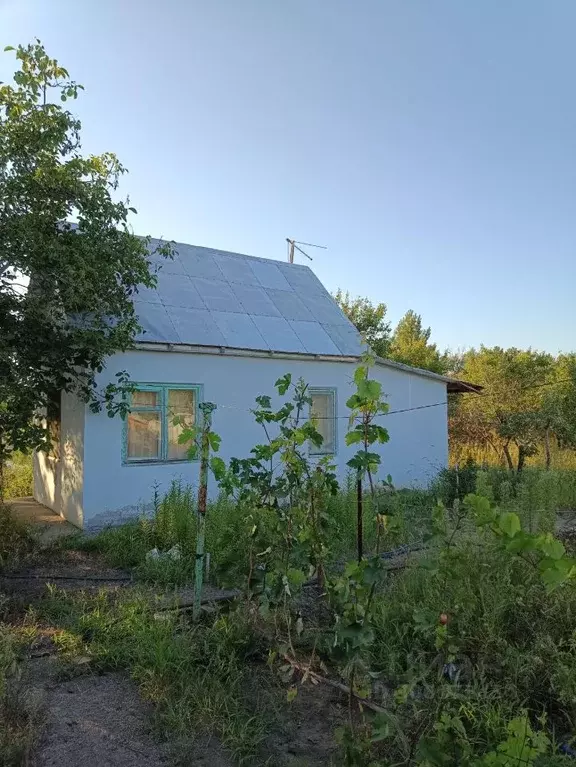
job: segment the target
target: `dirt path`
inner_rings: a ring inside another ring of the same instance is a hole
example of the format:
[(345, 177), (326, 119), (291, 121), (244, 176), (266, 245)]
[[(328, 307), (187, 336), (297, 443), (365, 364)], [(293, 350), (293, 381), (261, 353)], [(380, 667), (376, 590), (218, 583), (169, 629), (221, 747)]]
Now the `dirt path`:
[[(29, 765), (33, 767), (149, 767), (176, 765), (197, 765), (201, 767), (233, 767), (236, 763), (216, 738), (196, 737), (191, 731), (185, 743), (159, 743), (152, 732), (154, 705), (142, 699), (135, 683), (124, 673), (99, 674), (91, 670), (89, 658), (67, 659), (66, 672), (74, 677), (63, 679), (56, 635), (60, 630), (57, 626), (37, 624), (27, 649), (29, 656), (24, 662), (21, 684), (26, 694), (32, 697), (43, 712), (42, 729)], [(345, 720), (345, 707), (332, 690), (305, 685), (269, 734), (263, 744), (261, 763), (276, 767), (322, 767), (330, 765), (335, 747), (333, 735), (334, 727)], [(0, 576), (0, 591), (9, 596), (11, 621), (16, 628), (24, 626), (26, 610), (46, 597), (47, 582), (66, 592), (132, 589), (135, 585), (129, 573), (107, 567), (99, 556), (78, 551), (59, 550)], [(191, 599), (189, 589), (180, 589), (163, 598), (156, 596), (159, 611), (176, 606), (186, 608)], [(215, 602), (222, 596), (228, 598), (236, 593), (207, 588), (205, 598)]]
[[(82, 674), (70, 680), (63, 680), (52, 635), (53, 627), (40, 627), (29, 649), (31, 657), (24, 661), (20, 685), (43, 711), (43, 727), (30, 763), (36, 767), (152, 767), (174, 764), (168, 745), (157, 743), (151, 732), (154, 707), (142, 699), (136, 686), (125, 673), (94, 674), (88, 667), (78, 669)], [(0, 590), (10, 596), (15, 624), (27, 608), (43, 597), (49, 581), (68, 592), (126, 588), (132, 585), (129, 573), (106, 567), (98, 557), (80, 552), (63, 550), (51, 555), (47, 561), (40, 560), (0, 577)]]
[(103, 767), (153, 767), (171, 764), (167, 747), (156, 743), (149, 732), (153, 709), (140, 698), (136, 687), (125, 675), (114, 673), (97, 676), (91, 674), (69, 681), (54, 682), (49, 658), (33, 664), (32, 676), (36, 677), (35, 687), (44, 693), (45, 729), (39, 742), (33, 764), (37, 767), (77, 767), (81, 765)]

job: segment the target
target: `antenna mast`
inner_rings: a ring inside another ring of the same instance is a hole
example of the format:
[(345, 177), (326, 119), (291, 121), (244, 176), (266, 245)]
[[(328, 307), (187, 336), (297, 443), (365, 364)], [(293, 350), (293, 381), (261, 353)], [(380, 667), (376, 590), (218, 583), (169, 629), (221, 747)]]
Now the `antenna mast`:
[(308, 247), (313, 247), (323, 249), (327, 249), (327, 246), (320, 245), (309, 243), (297, 241), (293, 240), (295, 239), (286, 238), (288, 245), (288, 262), (292, 264), (294, 263), (294, 251), (297, 250), (307, 258), (311, 261), (314, 260), (298, 245), (304, 245)]

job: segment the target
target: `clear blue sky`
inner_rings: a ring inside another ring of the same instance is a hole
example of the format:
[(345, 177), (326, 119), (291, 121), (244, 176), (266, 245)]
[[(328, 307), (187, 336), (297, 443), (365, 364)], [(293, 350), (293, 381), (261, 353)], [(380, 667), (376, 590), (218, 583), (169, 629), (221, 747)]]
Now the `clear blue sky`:
[[(138, 0), (0, 0), (1, 47), (38, 37), (87, 90), (73, 107), (83, 120), (86, 151), (115, 151), (131, 172), (121, 187), (138, 209), (135, 231), (279, 260), (286, 257), (286, 237), (328, 245), (328, 251), (312, 251), (314, 270), (330, 290), (340, 287), (387, 303), (394, 322), (410, 307), (421, 313), (440, 346), (527, 345), (552, 351), (575, 349), (576, 309), (576, 2), (572, 0)], [(0, 56), (0, 78), (5, 81), (14, 68), (11, 53)]]

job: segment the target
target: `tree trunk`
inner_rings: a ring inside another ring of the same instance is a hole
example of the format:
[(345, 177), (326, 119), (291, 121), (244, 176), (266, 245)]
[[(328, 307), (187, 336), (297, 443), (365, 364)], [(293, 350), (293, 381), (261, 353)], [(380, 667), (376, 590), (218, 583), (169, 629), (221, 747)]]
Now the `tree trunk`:
[(524, 468), (526, 457), (526, 453), (524, 448), (521, 444), (518, 448), (518, 456), (517, 473), (520, 474)]
[(510, 452), (509, 445), (509, 443), (506, 443), (503, 447), (503, 451), (507, 462), (508, 468), (512, 473), (514, 470), (514, 466)]
[(545, 449), (545, 462), (546, 470), (550, 470), (551, 466), (551, 462), (550, 439), (550, 427), (548, 426), (545, 431), (544, 439)]

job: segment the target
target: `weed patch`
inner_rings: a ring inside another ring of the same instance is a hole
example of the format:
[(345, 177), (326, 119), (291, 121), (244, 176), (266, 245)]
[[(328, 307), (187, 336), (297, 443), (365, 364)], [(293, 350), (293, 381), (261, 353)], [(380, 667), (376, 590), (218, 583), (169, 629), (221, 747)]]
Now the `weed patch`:
[(153, 602), (147, 594), (132, 594), (113, 597), (103, 592), (95, 596), (84, 595), (71, 598), (62, 592), (54, 591), (50, 599), (41, 604), (42, 617), (64, 627), (84, 644), (95, 668), (102, 670), (128, 670), (146, 698), (156, 704), (156, 726), (160, 735), (183, 742), (195, 737), (217, 735), (237, 761), (255, 754), (266, 733), (266, 701), (262, 686), (256, 684), (256, 668), (250, 660), (257, 650), (249, 612), (239, 610), (207, 622), (191, 625), (186, 618), (166, 614), (161, 621), (154, 618)]
[(36, 547), (35, 541), (29, 529), (15, 520), (12, 516), (8, 506), (0, 504), (0, 570), (6, 567), (11, 566), (24, 559), (32, 553)]

